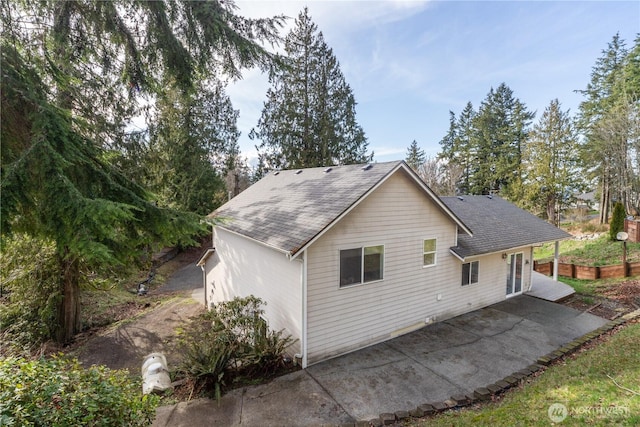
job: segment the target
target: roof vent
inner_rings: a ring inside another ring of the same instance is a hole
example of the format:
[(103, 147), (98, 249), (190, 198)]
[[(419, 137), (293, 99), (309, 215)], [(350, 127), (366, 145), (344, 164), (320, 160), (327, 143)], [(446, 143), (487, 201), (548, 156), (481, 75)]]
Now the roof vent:
[(465, 199), (461, 196), (457, 196), (457, 198), (461, 201), (463, 201)]
[(296, 175), (302, 173), (303, 170), (301, 169), (297, 170), (295, 173)]
[(362, 167), (362, 171), (363, 170), (365, 171), (370, 169), (374, 166), (373, 165), (369, 163), (369, 164), (366, 165)]
[(332, 171), (332, 167), (329, 167), (325, 169), (324, 172), (324, 173), (328, 173), (328, 172)]
[(279, 171), (275, 171), (273, 175), (276, 176), (281, 172)]

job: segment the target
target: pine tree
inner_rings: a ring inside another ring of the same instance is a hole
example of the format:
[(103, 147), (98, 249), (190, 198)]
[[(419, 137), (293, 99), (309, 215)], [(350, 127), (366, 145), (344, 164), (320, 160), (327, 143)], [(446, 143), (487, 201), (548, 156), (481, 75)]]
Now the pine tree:
[(200, 82), (195, 90), (186, 93), (171, 84), (164, 85), (168, 88), (159, 98), (156, 104), (157, 110), (155, 116), (151, 119), (148, 150), (145, 154), (144, 164), (147, 169), (147, 187), (157, 195), (162, 205), (180, 210), (204, 215), (210, 213), (226, 198), (224, 178), (227, 172), (228, 159), (238, 151), (237, 142), (239, 134), (236, 124), (239, 111), (234, 109), (221, 83)]
[(423, 149), (420, 148), (416, 140), (413, 140), (407, 150), (407, 155), (405, 161), (414, 171), (418, 171), (419, 167), (426, 161), (426, 155)]
[(614, 206), (612, 218), (610, 224), (609, 232), (610, 240), (615, 241), (617, 240), (617, 234), (624, 230), (624, 222), (626, 214), (624, 206), (621, 202), (616, 202)]
[(590, 166), (594, 178), (598, 179), (598, 188), (600, 195), (600, 223), (607, 223), (613, 192), (625, 206), (629, 207), (629, 196), (625, 188), (615, 185), (616, 181), (627, 180), (620, 168), (626, 168), (626, 160), (621, 164), (627, 153), (626, 138), (622, 135), (618, 135), (616, 147), (612, 147), (611, 135), (605, 130), (608, 126), (607, 122), (615, 119), (612, 114), (616, 107), (620, 108), (621, 99), (619, 89), (622, 85), (623, 71), (623, 66), (627, 53), (624, 41), (616, 34), (592, 69), (591, 79), (585, 90), (579, 91), (586, 98), (580, 105), (580, 119), (579, 123), (586, 140), (581, 149), (582, 157), (586, 164)]
[(60, 273), (58, 341), (68, 342), (80, 327), (79, 296), (82, 267), (127, 262), (150, 244), (185, 242), (202, 229), (197, 217), (156, 206), (150, 194), (110, 163), (111, 150), (123, 142), (125, 125), (136, 110), (140, 96), (157, 94), (162, 88), (157, 83), (159, 76), (171, 76), (183, 90), (191, 89), (197, 73), (216, 72), (238, 77), (241, 67), (258, 65), (267, 68), (274, 60), (258, 41), (274, 42), (284, 18), (249, 20), (236, 15), (233, 1), (212, 2), (46, 1), (25, 0), (20, 2), (2, 2), (0, 11), (2, 24), (2, 200), (0, 224), (3, 240), (17, 230), (53, 243)]
[(470, 183), (471, 177), (476, 167), (475, 155), (476, 151), (474, 135), (474, 120), (476, 113), (471, 102), (469, 101), (456, 120), (454, 112), (450, 111), (450, 128), (447, 135), (442, 139), (440, 143), (442, 151), (439, 157), (446, 161), (450, 175), (458, 180), (455, 184), (458, 193), (462, 194), (466, 194), (470, 193)]
[(513, 96), (513, 91), (503, 82), (495, 91), (492, 87), (473, 119), (473, 141), (471, 145), (474, 149), (474, 169), (470, 181), (470, 191), (475, 194), (486, 194), (499, 191), (502, 195), (513, 200), (521, 199), (522, 183), (522, 150), (528, 134), (528, 127), (535, 114), (528, 111), (525, 105), (519, 100)]
[(337, 60), (305, 8), (295, 21), (295, 27), (287, 36), (285, 42), (285, 67), (272, 70), (269, 77), (271, 86), (267, 92), (267, 99), (256, 129), (252, 130), (250, 137), (261, 141), (257, 147), (262, 164), (266, 169), (285, 168), (299, 168), (330, 165), (359, 163), (370, 161), (373, 155), (367, 155), (367, 142), (363, 129), (356, 123), (355, 98), (341, 71)]
[(2, 189), (1, 226), (3, 239), (11, 236), (13, 232), (23, 232), (35, 238), (53, 242), (60, 280), (57, 339), (66, 343), (80, 327), (79, 283), (84, 266), (125, 263), (133, 255), (157, 240), (168, 244), (191, 242), (194, 235), (202, 231), (198, 218), (158, 207), (150, 200), (147, 191), (131, 181), (105, 159), (104, 152), (98, 144), (75, 131), (78, 120), (69, 120), (69, 112), (54, 105), (48, 100), (44, 82), (13, 46), (3, 44), (1, 66), (4, 74), (2, 81)]
[(580, 173), (578, 167), (578, 139), (573, 121), (568, 111), (562, 111), (560, 102), (556, 99), (551, 101), (530, 133), (523, 156), (523, 161), (525, 165), (525, 197), (531, 210), (544, 212), (549, 222), (558, 225), (559, 212), (568, 206), (571, 201), (570, 195), (581, 187)]

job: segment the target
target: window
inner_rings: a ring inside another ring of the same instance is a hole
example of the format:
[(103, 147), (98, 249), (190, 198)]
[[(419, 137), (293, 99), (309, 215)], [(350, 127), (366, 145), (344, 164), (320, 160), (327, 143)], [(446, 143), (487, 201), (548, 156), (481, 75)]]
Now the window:
[(471, 262), (462, 264), (462, 286), (468, 285), (470, 284), (474, 284), (478, 282), (479, 266), (479, 261), (475, 261)]
[(382, 280), (383, 276), (384, 250), (384, 246), (380, 245), (353, 249), (340, 250), (340, 287)]
[(436, 264), (436, 239), (427, 239), (423, 241), (423, 267), (432, 266)]

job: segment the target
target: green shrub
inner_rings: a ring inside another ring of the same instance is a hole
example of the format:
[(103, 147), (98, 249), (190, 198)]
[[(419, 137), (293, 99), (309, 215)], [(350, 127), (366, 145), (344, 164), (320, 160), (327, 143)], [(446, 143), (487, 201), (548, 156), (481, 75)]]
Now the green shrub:
[(239, 379), (257, 379), (272, 376), (283, 364), (284, 351), (295, 341), (289, 336), (284, 336), (283, 331), (270, 331), (262, 317), (264, 311), (260, 308), (264, 301), (254, 296), (249, 296), (218, 304), (215, 308), (197, 317), (182, 331), (177, 345), (184, 359), (177, 371), (213, 389), (218, 400), (224, 387)]
[(609, 228), (610, 239), (613, 241), (617, 240), (616, 236), (619, 232), (623, 231), (624, 227), (624, 221), (626, 214), (624, 206), (618, 201), (614, 206), (612, 218), (610, 222), (610, 230)]
[(30, 354), (43, 342), (55, 335), (55, 325), (57, 325), (57, 307), (61, 294), (58, 287), (59, 271), (55, 256), (54, 246), (51, 242), (35, 239), (26, 235), (16, 235), (12, 238), (5, 239), (0, 258), (0, 280), (2, 284), (2, 299), (0, 303), (0, 339), (4, 344), (0, 348), (0, 354), (19, 354), (23, 355)]
[(155, 408), (158, 403), (158, 397), (153, 395), (142, 396), (141, 384), (133, 382), (124, 371), (114, 371), (104, 367), (94, 367), (83, 369), (77, 361), (57, 357), (45, 359), (32, 360), (10, 357), (0, 359), (0, 425), (33, 426), (145, 426), (150, 424), (155, 416)]

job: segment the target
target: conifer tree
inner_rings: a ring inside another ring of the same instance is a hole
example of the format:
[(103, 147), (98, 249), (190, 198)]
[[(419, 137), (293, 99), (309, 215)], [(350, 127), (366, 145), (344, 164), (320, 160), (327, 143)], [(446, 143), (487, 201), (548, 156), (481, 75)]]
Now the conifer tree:
[(418, 171), (420, 167), (426, 160), (426, 155), (423, 149), (419, 147), (417, 141), (413, 140), (407, 150), (407, 155), (405, 161), (414, 171)]
[(225, 199), (225, 187), (224, 178), (227, 172), (228, 161), (238, 150), (237, 141), (240, 133), (236, 125), (239, 111), (234, 109), (220, 82), (198, 82), (196, 89), (185, 92), (173, 85), (167, 83), (165, 92), (158, 97), (155, 114), (150, 120), (148, 147), (144, 156), (144, 164), (147, 169), (147, 188), (157, 195), (162, 205), (189, 212), (193, 212), (203, 215), (210, 213)]
[(456, 120), (454, 112), (450, 111), (450, 128), (448, 134), (442, 139), (440, 143), (442, 150), (439, 157), (446, 161), (449, 169), (457, 172), (453, 174), (459, 179), (455, 184), (458, 193), (462, 194), (466, 194), (470, 193), (470, 180), (477, 163), (474, 156), (476, 152), (474, 134), (474, 120), (476, 113), (471, 102), (469, 101)]
[(364, 132), (356, 121), (355, 98), (341, 71), (337, 60), (305, 8), (295, 21), (295, 27), (287, 36), (285, 42), (285, 67), (271, 70), (269, 77), (270, 84), (261, 117), (256, 128), (252, 130), (250, 137), (262, 141), (257, 145), (262, 169), (297, 168), (369, 162), (373, 155), (367, 154), (367, 142)]
[(569, 111), (563, 111), (559, 100), (554, 99), (544, 111), (539, 120), (534, 126), (529, 136), (523, 155), (523, 162), (525, 166), (525, 197), (531, 210), (545, 213), (548, 221), (558, 226), (559, 212), (571, 202), (571, 194), (581, 188), (581, 176), (578, 163), (578, 139), (574, 124)]
[(473, 119), (473, 134), (474, 164), (475, 168), (470, 180), (470, 191), (474, 194), (486, 194), (499, 191), (502, 195), (513, 200), (520, 200), (522, 188), (522, 156), (523, 146), (527, 138), (529, 125), (534, 116), (519, 99), (515, 98), (512, 91), (506, 84), (502, 82), (495, 91), (492, 87)]
[(609, 232), (610, 240), (616, 242), (618, 233), (624, 230), (624, 222), (626, 214), (624, 206), (621, 202), (616, 202), (614, 206), (613, 213), (610, 224)]
[(582, 157), (592, 174), (591, 178), (596, 178), (600, 197), (600, 223), (607, 223), (612, 202), (615, 197), (629, 210), (638, 202), (638, 191), (637, 176), (630, 164), (640, 153), (638, 141), (638, 116), (640, 112), (640, 95), (638, 83), (640, 79), (639, 55), (640, 49), (637, 45), (630, 53), (626, 48), (625, 43), (617, 33), (596, 62), (592, 70), (591, 79), (585, 90), (579, 91), (586, 98), (580, 105), (580, 128), (585, 137), (581, 150)]
[(249, 20), (236, 15), (233, 1), (192, 2), (182, 1), (131, 2), (127, 1), (46, 1), (24, 0), (19, 2), (1, 1), (0, 8), (2, 27), (2, 168), (1, 183), (2, 199), (0, 225), (3, 239), (18, 231), (53, 243), (60, 273), (57, 339), (67, 343), (80, 328), (79, 295), (82, 266), (127, 263), (144, 248), (156, 242), (164, 244), (185, 243), (202, 228), (197, 217), (156, 206), (151, 195), (110, 163), (111, 153), (123, 140), (125, 124), (136, 111), (138, 99), (144, 95), (152, 96), (160, 91), (159, 78), (170, 75), (184, 91), (191, 88), (197, 73), (222, 73), (238, 78), (241, 67), (259, 65), (267, 68), (274, 59), (259, 42), (276, 42), (283, 19)]

